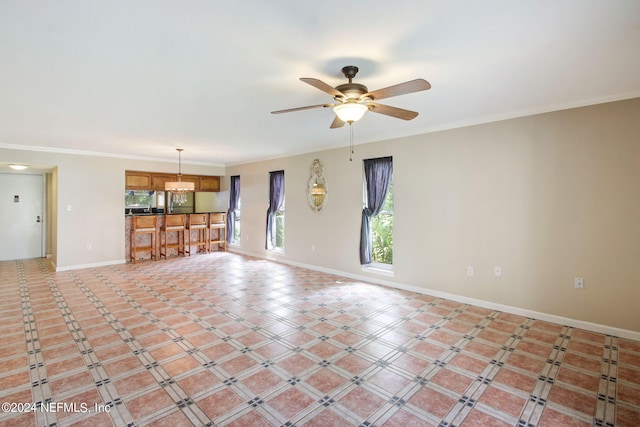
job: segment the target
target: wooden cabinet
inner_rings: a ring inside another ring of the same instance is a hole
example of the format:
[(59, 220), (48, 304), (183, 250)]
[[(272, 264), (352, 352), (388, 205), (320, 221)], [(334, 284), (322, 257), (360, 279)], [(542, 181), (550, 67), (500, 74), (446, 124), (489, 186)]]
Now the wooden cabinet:
[[(127, 190), (147, 190), (164, 191), (166, 182), (177, 181), (177, 175), (173, 174), (133, 171), (125, 171), (125, 184)], [(209, 192), (220, 192), (220, 176), (214, 176), (188, 175), (182, 175), (181, 180), (185, 182), (193, 182), (196, 191)]]
[(164, 191), (166, 182), (171, 182), (177, 180), (177, 176), (169, 174), (161, 174), (153, 173), (151, 176), (151, 190)]
[(199, 187), (199, 176), (195, 175), (182, 175), (181, 180), (181, 181), (186, 182), (190, 182), (194, 184), (194, 191), (201, 191)]
[(220, 192), (220, 176), (199, 176), (199, 191), (210, 192)]
[(151, 173), (145, 172), (130, 171), (126, 171), (125, 175), (126, 189), (129, 190), (149, 190), (152, 184), (151, 181)]

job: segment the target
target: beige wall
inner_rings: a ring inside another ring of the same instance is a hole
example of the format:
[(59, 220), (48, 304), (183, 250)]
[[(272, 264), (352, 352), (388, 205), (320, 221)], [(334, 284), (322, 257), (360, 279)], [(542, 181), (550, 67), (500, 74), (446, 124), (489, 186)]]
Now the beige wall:
[[(357, 146), (354, 161), (350, 163), (347, 148), (229, 167), (225, 174), (241, 176), (242, 214), (242, 239), (239, 251), (376, 279), (386, 282), (451, 294), (636, 332), (640, 331), (637, 303), (640, 295), (640, 98)], [(362, 194), (362, 159), (390, 155), (394, 157), (395, 220), (394, 237), (394, 277), (376, 276), (362, 270), (358, 260), (359, 229)], [(268, 171), (285, 169), (286, 201), (286, 254), (273, 255), (264, 250), (265, 215), (268, 203)], [(326, 209), (317, 214), (306, 206), (305, 191), (309, 167), (315, 157), (324, 163), (330, 198)], [(573, 277), (584, 277), (585, 290), (574, 290)], [(502, 267), (502, 277), (493, 276), (494, 266)], [(466, 266), (474, 266), (475, 276), (466, 276)]]
[(195, 192), (195, 211), (203, 213), (212, 212), (226, 212), (228, 208), (228, 193), (224, 191), (219, 192)]

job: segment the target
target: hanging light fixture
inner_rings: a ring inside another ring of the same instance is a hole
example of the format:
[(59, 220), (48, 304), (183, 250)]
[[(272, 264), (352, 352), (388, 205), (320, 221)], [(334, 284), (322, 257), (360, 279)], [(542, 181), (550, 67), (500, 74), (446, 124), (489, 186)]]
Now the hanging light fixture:
[(365, 112), (369, 110), (368, 106), (358, 102), (354, 99), (348, 99), (347, 101), (334, 107), (334, 112), (340, 120), (350, 125), (350, 161), (352, 161), (352, 156), (354, 152), (353, 147), (353, 123), (359, 120), (364, 116)]
[(367, 105), (360, 103), (355, 99), (348, 99), (347, 101), (334, 107), (334, 111), (338, 118), (344, 122), (350, 124), (350, 161), (352, 161), (352, 156), (354, 152), (353, 147), (353, 123), (361, 119), (369, 108)]
[(343, 122), (351, 124), (361, 119), (365, 113), (369, 109), (366, 105), (359, 103), (354, 99), (350, 99), (345, 102), (334, 107), (334, 112)]
[(187, 195), (186, 193), (195, 191), (195, 184), (192, 182), (185, 182), (181, 181), (182, 176), (181, 171), (181, 152), (185, 150), (180, 148), (176, 148), (179, 154), (179, 172), (177, 176), (177, 181), (165, 183), (165, 191), (171, 192), (172, 196), (172, 201), (177, 204), (184, 204), (187, 200)]

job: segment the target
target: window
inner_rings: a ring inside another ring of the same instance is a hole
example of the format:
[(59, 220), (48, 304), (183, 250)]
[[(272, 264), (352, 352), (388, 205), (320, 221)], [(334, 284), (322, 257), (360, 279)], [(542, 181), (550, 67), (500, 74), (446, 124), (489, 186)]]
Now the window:
[(240, 211), (241, 207), (240, 188), (240, 176), (231, 176), (230, 179), (229, 208), (227, 216), (227, 243), (240, 243)]
[(284, 226), (285, 224), (285, 213), (284, 208), (285, 204), (284, 171), (275, 171), (270, 173), (269, 200), (269, 205), (267, 213), (266, 240), (265, 248), (268, 250), (284, 250), (285, 232)]
[(377, 216), (372, 219), (371, 224), (372, 252), (372, 262), (377, 263), (391, 265), (393, 264), (393, 184), (391, 180), (388, 190), (382, 209)]
[(237, 209), (235, 210), (234, 225), (234, 231), (232, 236), (233, 242), (234, 243), (240, 243), (241, 235), (241, 198), (239, 198), (238, 201)]
[(275, 249), (284, 250), (285, 230), (285, 201), (283, 198), (283, 202), (280, 209), (277, 210), (275, 214), (275, 238), (276, 236), (275, 245)]
[(155, 193), (154, 191), (140, 190), (130, 190), (125, 192), (125, 206), (128, 208), (142, 207), (146, 207), (155, 206), (155, 202), (154, 197)]
[(392, 157), (382, 157), (384, 158), (368, 159), (364, 160), (364, 204), (362, 214), (360, 250), (360, 260), (362, 265), (367, 265), (375, 263), (388, 268), (393, 264), (393, 222)]

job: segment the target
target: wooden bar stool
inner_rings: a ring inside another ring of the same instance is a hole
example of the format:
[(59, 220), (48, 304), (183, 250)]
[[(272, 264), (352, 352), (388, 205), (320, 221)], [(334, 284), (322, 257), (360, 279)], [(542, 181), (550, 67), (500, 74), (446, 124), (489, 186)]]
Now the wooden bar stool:
[[(160, 229), (160, 258), (164, 257), (167, 258), (167, 253), (169, 248), (177, 248), (178, 252), (177, 255), (185, 255), (185, 238), (186, 216), (185, 214), (172, 214), (165, 216), (165, 223)], [(177, 243), (168, 243), (169, 237), (167, 233), (172, 233), (176, 232)]]
[[(189, 214), (187, 224), (186, 231), (187, 241), (185, 245), (185, 252), (190, 256), (192, 251), (191, 246), (195, 246), (197, 251), (202, 247), (202, 251), (206, 251), (208, 238), (207, 233), (207, 214), (203, 213), (197, 213), (195, 214)], [(191, 231), (197, 231), (197, 240), (191, 242), (192, 235)]]
[[(135, 265), (138, 252), (150, 252), (150, 258), (153, 260), (157, 259), (156, 252), (157, 251), (156, 244), (156, 236), (157, 232), (156, 228), (157, 222), (157, 215), (144, 215), (142, 216), (134, 216), (132, 221), (130, 253), (131, 260)], [(150, 244), (147, 246), (137, 246), (137, 236), (150, 235)]]
[[(219, 249), (222, 244), (225, 252), (227, 251), (227, 244), (226, 235), (227, 231), (226, 220), (226, 213), (209, 213), (209, 233), (208, 250), (210, 253), (212, 249), (212, 245), (217, 244)], [(216, 233), (214, 237), (214, 229)]]

